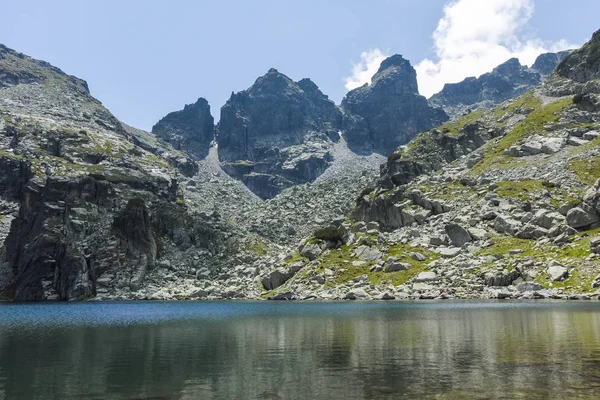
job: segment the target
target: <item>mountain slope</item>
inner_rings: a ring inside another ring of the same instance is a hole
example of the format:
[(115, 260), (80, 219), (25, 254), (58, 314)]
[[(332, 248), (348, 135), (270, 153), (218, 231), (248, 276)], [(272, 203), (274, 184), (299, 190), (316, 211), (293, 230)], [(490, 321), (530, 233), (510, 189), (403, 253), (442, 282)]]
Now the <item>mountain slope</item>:
[(349, 218), (335, 220), (319, 229), (299, 249), (292, 265), (281, 270), (300, 271), (278, 280), (276, 274), (265, 276), (266, 295), (281, 298), (345, 298), (349, 299), (438, 298), (587, 298), (600, 296), (600, 200), (599, 188), (600, 168), (600, 112), (596, 62), (592, 62), (600, 37), (596, 33), (591, 41), (565, 59), (557, 71), (544, 84), (516, 99), (490, 110), (480, 110), (421, 134), (407, 146), (400, 147), (382, 167), (379, 182), (375, 187), (365, 188)]
[(185, 156), (165, 143), (150, 140), (142, 132), (124, 126), (90, 94), (84, 81), (64, 74), (61, 70), (1, 46), (0, 51), (0, 179), (3, 210), (2, 231), (6, 238), (1, 254), (0, 277), (0, 292), (14, 300), (70, 299), (89, 298), (107, 289), (102, 286), (121, 286), (134, 290), (142, 285), (147, 271), (153, 268), (171, 242), (177, 247), (178, 236), (190, 235), (201, 226), (212, 233), (208, 237), (196, 239), (196, 246), (211, 248), (223, 246), (217, 220), (214, 224), (200, 219), (191, 220), (185, 208), (179, 206), (178, 171), (168, 162), (184, 167), (189, 164)]

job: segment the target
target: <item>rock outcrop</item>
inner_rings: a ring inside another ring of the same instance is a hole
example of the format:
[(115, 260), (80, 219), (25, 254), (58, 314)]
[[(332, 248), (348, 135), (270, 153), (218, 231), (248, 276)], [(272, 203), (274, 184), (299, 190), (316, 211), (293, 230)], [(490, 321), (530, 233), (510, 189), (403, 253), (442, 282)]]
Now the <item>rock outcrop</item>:
[(443, 108), (449, 115), (454, 117), (462, 114), (468, 110), (472, 110), (482, 107), (491, 107), (510, 99), (516, 98), (537, 85), (548, 75), (554, 71), (561, 60), (568, 55), (569, 51), (554, 53), (546, 53), (539, 56), (531, 68), (521, 64), (517, 58), (513, 58), (498, 66), (490, 72), (477, 77), (470, 77), (460, 82), (446, 84), (442, 90), (429, 99), (429, 103), (434, 106)]
[(186, 104), (183, 110), (169, 113), (153, 126), (152, 133), (156, 135), (172, 145), (175, 149), (179, 150), (197, 159), (201, 159), (207, 156), (209, 149), (214, 138), (214, 119), (210, 112), (210, 107), (206, 99), (200, 98), (193, 104)]
[(431, 128), (440, 124), (448, 119), (447, 115), (440, 109), (434, 108), (429, 106), (425, 97), (419, 95), (415, 70), (409, 62), (399, 55), (394, 55), (383, 61), (377, 73), (372, 77), (371, 82), (349, 92), (341, 103), (345, 112), (344, 123), (344, 135), (351, 149), (361, 152), (376, 152), (386, 156), (390, 154), (399, 146), (407, 143), (420, 132)]
[(286, 187), (312, 181), (322, 174), (332, 161), (330, 150), (331, 144), (338, 139), (341, 126), (342, 114), (335, 104), (325, 96), (309, 78), (296, 82), (272, 68), (267, 74), (261, 77), (247, 90), (233, 94), (221, 110), (221, 117), (218, 126), (218, 153), (223, 169), (232, 176), (243, 181), (249, 189), (264, 199), (273, 197)]
[(600, 79), (600, 30), (594, 33), (591, 40), (579, 49), (574, 51), (570, 56), (562, 61), (557, 68), (557, 72), (559, 76), (570, 79), (576, 82), (583, 83), (594, 80)]

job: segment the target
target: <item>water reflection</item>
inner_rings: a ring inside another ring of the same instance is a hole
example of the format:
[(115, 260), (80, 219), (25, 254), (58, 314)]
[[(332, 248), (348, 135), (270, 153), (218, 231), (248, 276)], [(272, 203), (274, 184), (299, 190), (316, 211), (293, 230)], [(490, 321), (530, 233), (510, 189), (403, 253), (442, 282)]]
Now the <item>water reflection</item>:
[(399, 397), (445, 399), (534, 398), (545, 399), (596, 398), (600, 392), (600, 306), (595, 303), (337, 303), (283, 303), (155, 303), (40, 305), (0, 305), (0, 399), (58, 399), (81, 398), (114, 399), (309, 399), (395, 399)]

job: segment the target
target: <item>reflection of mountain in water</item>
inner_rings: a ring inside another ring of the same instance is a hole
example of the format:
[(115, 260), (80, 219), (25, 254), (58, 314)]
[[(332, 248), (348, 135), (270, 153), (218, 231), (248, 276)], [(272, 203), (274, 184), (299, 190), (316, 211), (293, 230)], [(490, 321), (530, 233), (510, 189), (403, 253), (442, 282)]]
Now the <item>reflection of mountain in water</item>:
[[(140, 325), (55, 327), (41, 326), (18, 329), (0, 326), (0, 398), (185, 398), (250, 398), (273, 399), (306, 398), (393, 398), (406, 394), (410, 398), (445, 395), (461, 398), (487, 398), (523, 396), (529, 398), (591, 398), (600, 385), (600, 377), (594, 375), (600, 365), (600, 316), (591, 304), (549, 304), (476, 307), (472, 304), (395, 304), (391, 305), (343, 304), (282, 305), (270, 316), (262, 309), (265, 304), (229, 304), (240, 311), (223, 320), (193, 319)], [(55, 307), (40, 313), (39, 318), (51, 320), (61, 308)], [(197, 307), (208, 313), (213, 305), (188, 303), (176, 307)], [(156, 304), (157, 312), (165, 304)]]

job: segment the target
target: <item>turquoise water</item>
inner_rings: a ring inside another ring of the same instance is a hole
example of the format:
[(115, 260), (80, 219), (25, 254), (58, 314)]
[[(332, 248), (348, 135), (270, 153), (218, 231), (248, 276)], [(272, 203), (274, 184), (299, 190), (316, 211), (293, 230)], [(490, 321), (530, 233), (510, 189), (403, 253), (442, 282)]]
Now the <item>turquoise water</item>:
[(337, 303), (253, 302), (115, 302), (94, 303), (0, 304), (0, 399), (399, 399), (514, 399), (600, 399), (600, 302), (451, 302), (379, 303), (341, 302)]

